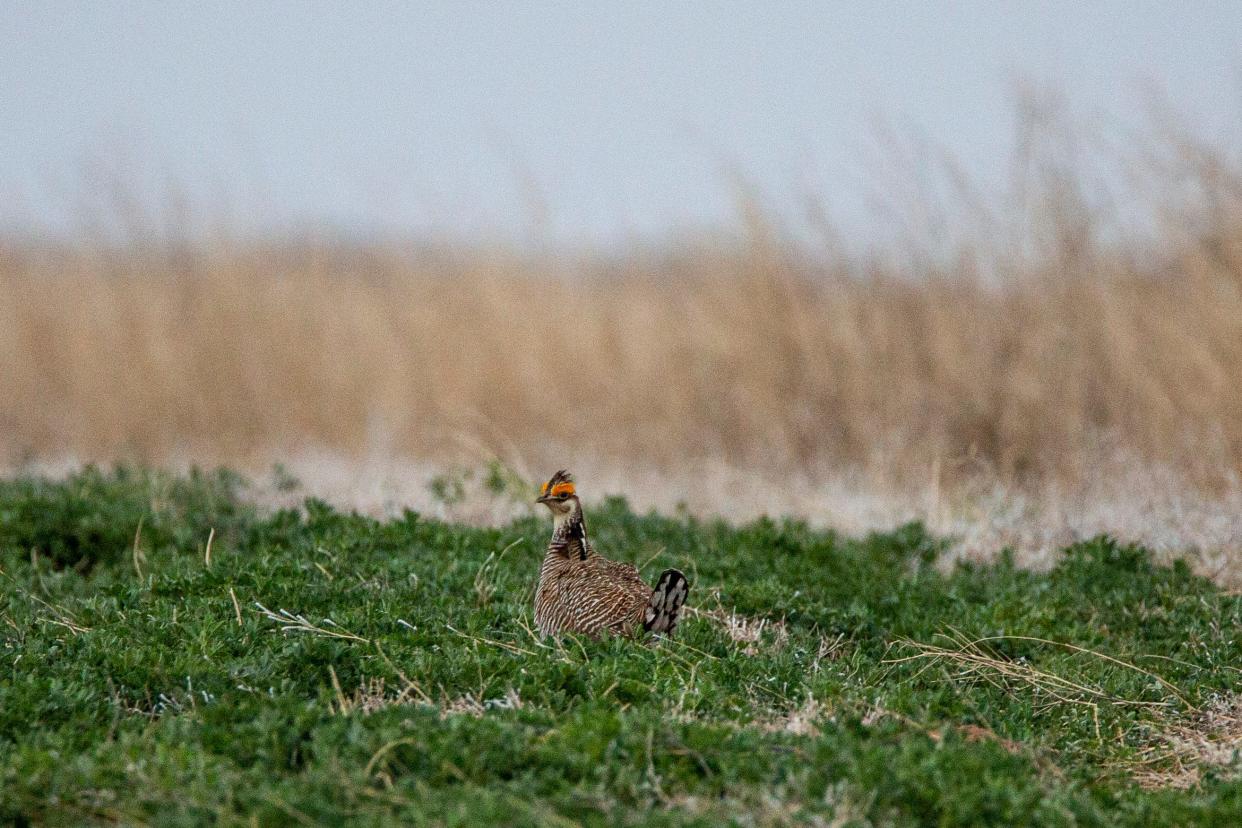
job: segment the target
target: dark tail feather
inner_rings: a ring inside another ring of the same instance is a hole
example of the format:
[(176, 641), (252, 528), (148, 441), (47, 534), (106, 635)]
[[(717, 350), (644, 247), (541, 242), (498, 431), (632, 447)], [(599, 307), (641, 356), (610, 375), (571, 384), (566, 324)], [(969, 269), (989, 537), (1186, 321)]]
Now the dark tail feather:
[(679, 570), (669, 569), (661, 574), (653, 591), (644, 615), (644, 630), (657, 634), (669, 636), (673, 634), (681, 609), (688, 594), (689, 585), (684, 575)]

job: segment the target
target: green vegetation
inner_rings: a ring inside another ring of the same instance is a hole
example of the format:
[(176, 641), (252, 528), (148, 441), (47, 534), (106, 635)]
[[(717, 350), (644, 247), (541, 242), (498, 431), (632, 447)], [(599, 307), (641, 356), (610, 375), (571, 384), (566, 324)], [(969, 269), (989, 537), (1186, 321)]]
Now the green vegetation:
[(1016, 569), (1004, 556), (990, 566), (939, 566), (940, 543), (915, 525), (856, 541), (787, 521), (762, 520), (742, 527), (633, 513), (617, 498), (589, 510), (594, 540), (607, 553), (658, 569), (677, 565), (691, 578), (693, 606), (676, 640), (645, 646), (621, 640), (544, 642), (530, 634), (530, 599), (548, 525), (538, 516), (493, 529), (448, 525), (411, 513), (387, 522), (341, 513), (312, 499), (300, 510), (266, 514), (244, 504), (245, 483), (227, 474), (190, 476), (88, 470), (64, 482), (17, 480), (0, 485), (0, 822), (23, 824), (102, 822), (177, 824), (509, 823), (530, 825), (832, 822), (840, 824), (1237, 824), (1242, 818), (1242, 780), (1229, 750), (1241, 742), (1242, 601), (1178, 565), (1156, 567), (1143, 550), (1100, 539), (1076, 545), (1046, 574)]

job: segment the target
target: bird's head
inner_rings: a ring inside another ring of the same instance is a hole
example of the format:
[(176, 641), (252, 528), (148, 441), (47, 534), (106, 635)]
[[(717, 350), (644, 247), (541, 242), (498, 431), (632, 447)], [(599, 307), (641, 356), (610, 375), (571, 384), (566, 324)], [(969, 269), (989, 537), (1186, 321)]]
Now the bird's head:
[(535, 501), (548, 507), (557, 523), (568, 518), (580, 510), (580, 504), (572, 478), (566, 470), (559, 471), (541, 487), (541, 494)]

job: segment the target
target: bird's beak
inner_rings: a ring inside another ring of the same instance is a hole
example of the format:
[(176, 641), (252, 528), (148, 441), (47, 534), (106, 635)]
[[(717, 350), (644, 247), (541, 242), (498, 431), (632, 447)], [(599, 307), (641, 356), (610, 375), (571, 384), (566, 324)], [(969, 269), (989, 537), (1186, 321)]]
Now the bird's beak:
[(535, 500), (536, 503), (546, 503), (551, 499), (546, 495), (542, 495)]

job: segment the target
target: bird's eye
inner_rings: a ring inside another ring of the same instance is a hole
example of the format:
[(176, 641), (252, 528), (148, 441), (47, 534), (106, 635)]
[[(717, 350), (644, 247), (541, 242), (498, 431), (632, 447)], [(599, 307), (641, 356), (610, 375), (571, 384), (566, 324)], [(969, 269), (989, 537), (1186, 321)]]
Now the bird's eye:
[(559, 500), (564, 500), (568, 498), (568, 493), (563, 492), (558, 495)]

